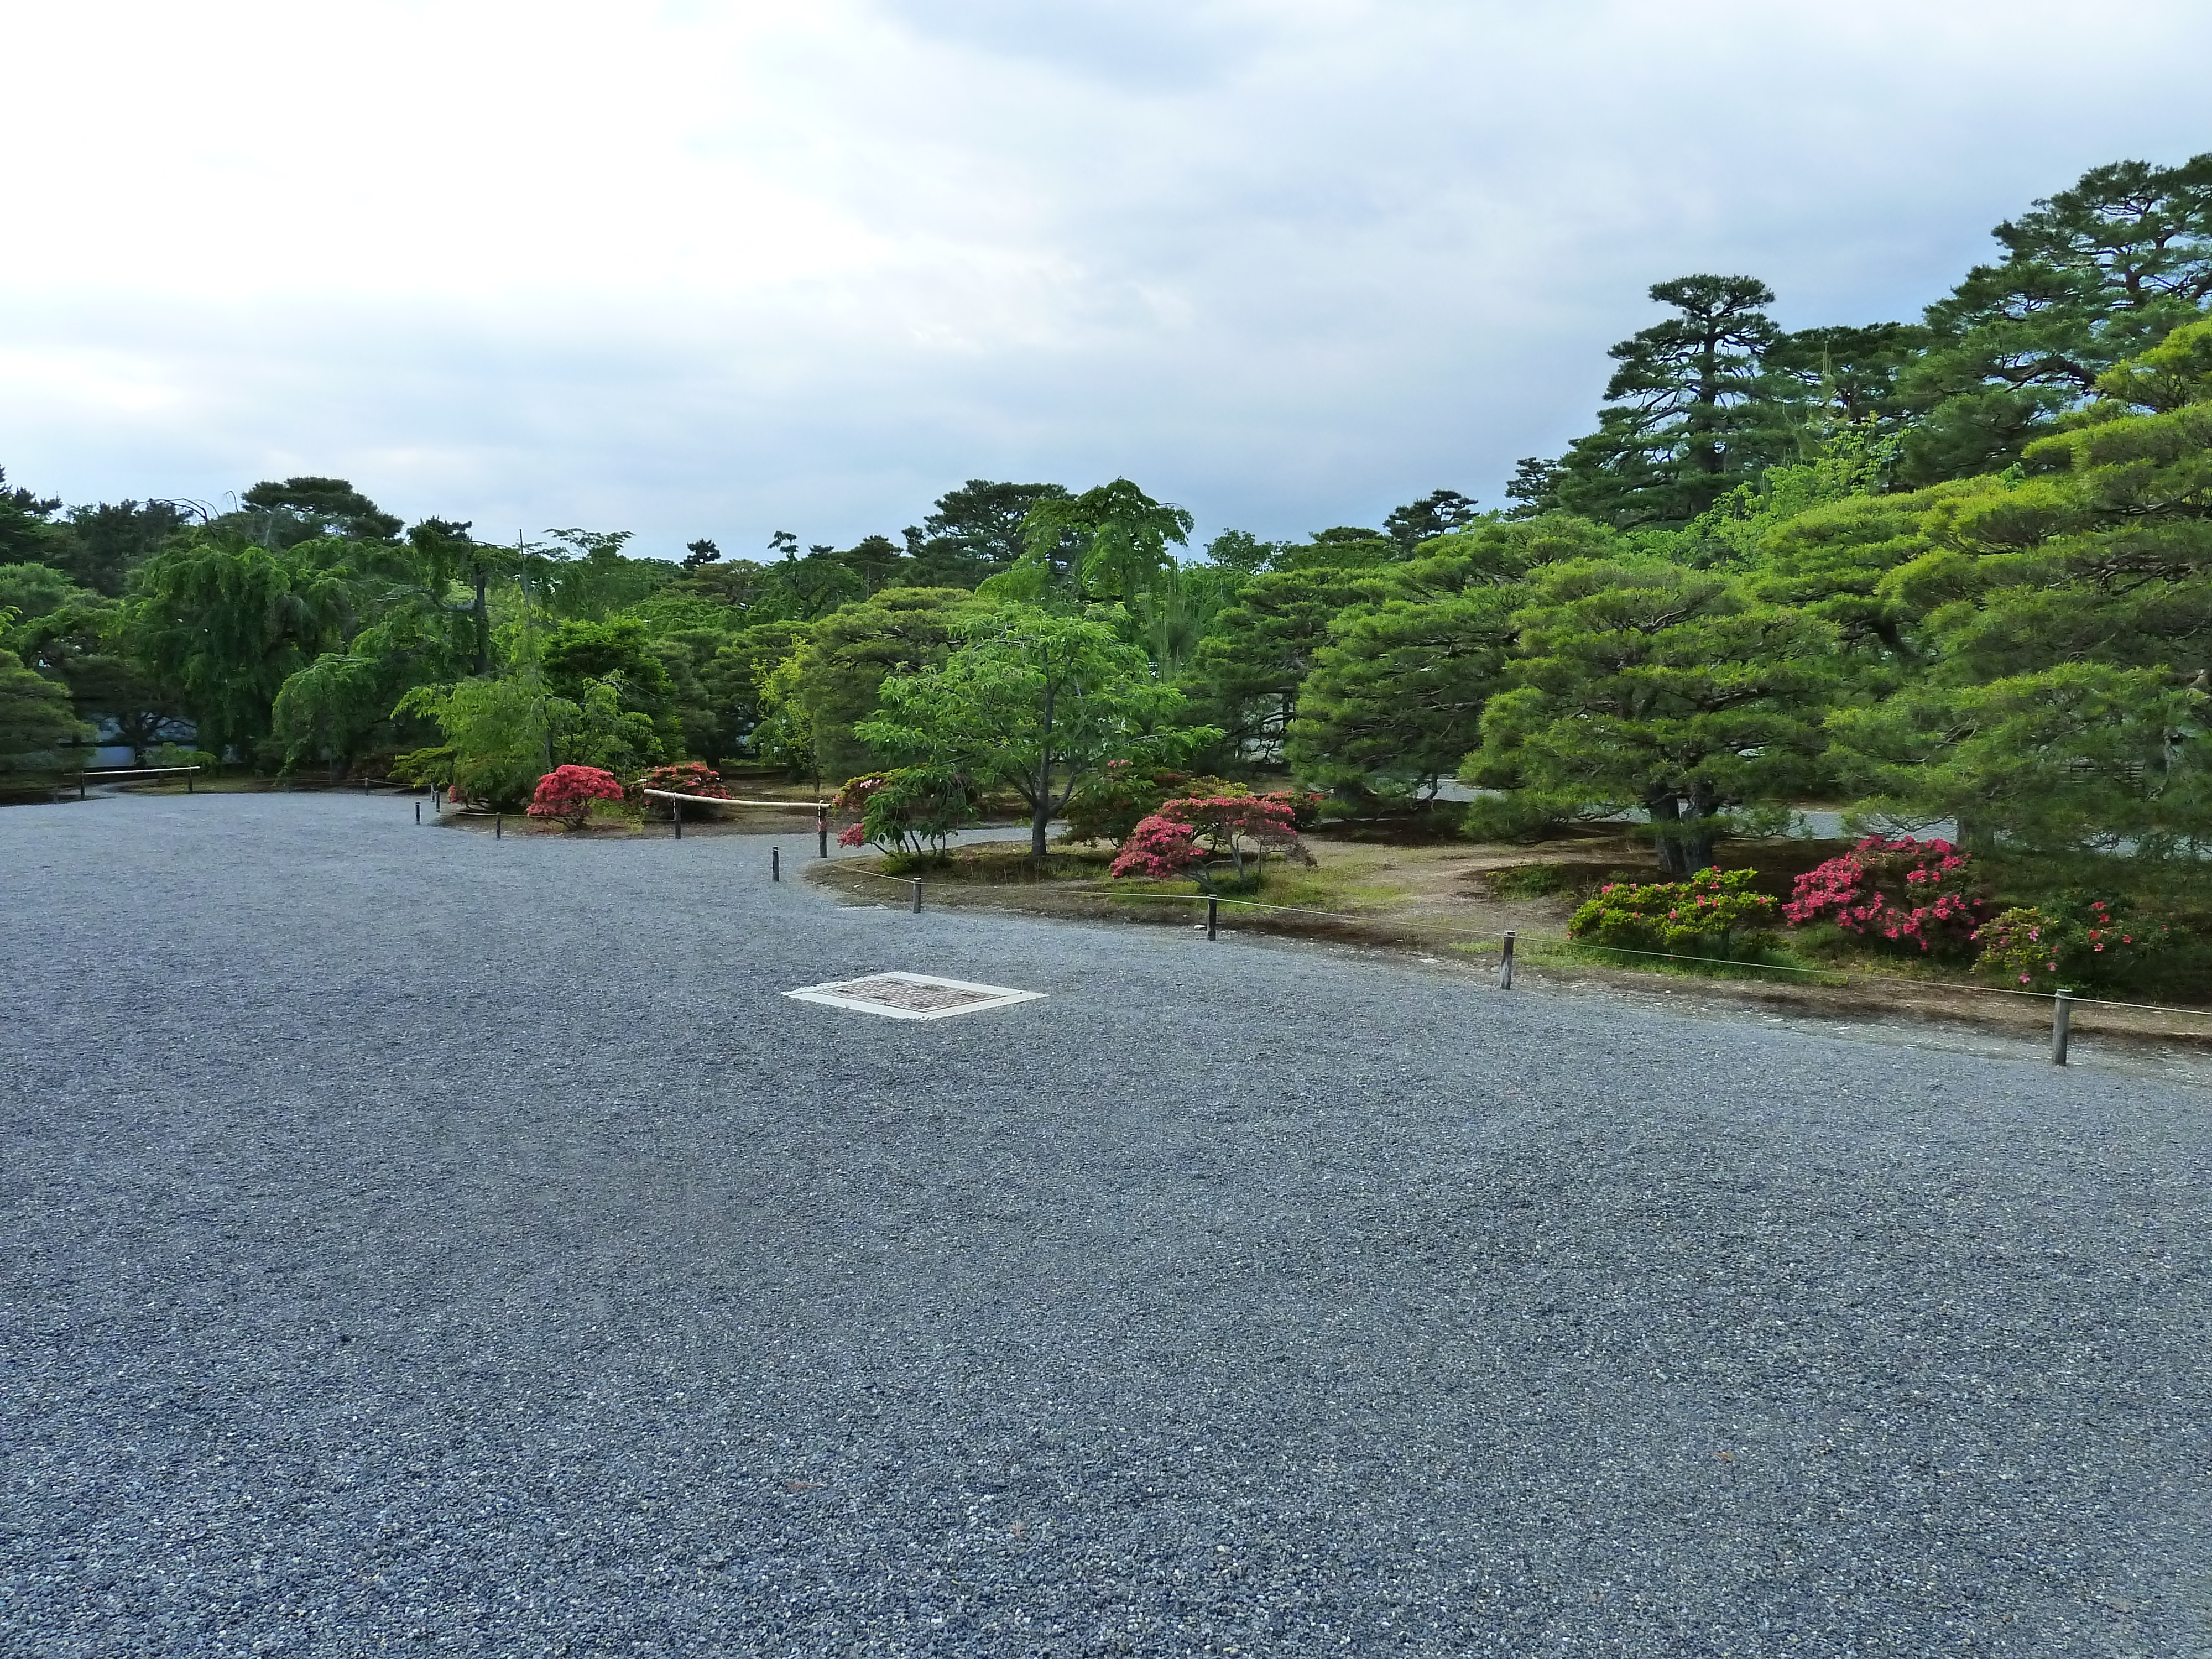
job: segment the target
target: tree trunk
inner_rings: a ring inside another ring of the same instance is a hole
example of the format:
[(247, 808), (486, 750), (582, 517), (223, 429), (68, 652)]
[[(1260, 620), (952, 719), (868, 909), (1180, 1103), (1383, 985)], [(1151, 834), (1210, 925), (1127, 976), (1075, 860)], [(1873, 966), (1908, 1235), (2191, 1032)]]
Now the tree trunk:
[(1051, 803), (1049, 795), (1040, 790), (1033, 808), (1031, 823), (1031, 858), (1040, 863), (1047, 857), (1047, 839)]
[(1686, 878), (1713, 865), (1715, 835), (1711, 825), (1717, 804), (1710, 786), (1692, 785), (1686, 805), (1688, 810), (1683, 816), (1680, 844), (1683, 876)]
[(479, 563), (475, 569), (474, 600), (471, 609), (471, 629), (474, 649), (473, 674), (480, 678), (487, 674), (489, 668), (489, 633), (486, 572)]
[(1682, 849), (1679, 839), (1680, 803), (1671, 787), (1662, 790), (1654, 790), (1647, 794), (1644, 805), (1654, 830), (1654, 840), (1660, 875), (1667, 879), (1678, 879), (1686, 873), (1681, 864)]

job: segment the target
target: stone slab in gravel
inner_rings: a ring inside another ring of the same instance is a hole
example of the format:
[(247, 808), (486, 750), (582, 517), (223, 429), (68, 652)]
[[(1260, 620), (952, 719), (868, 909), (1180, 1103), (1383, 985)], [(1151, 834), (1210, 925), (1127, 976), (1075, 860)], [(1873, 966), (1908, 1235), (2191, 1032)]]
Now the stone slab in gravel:
[[(971, 914), (842, 909), (799, 882), (768, 883), (765, 836), (577, 842), (418, 830), (408, 799), (216, 794), (0, 811), (0, 1651), (9, 1655), (1441, 1655), (2199, 1656), (2212, 1652), (2206, 1097), (2166, 1081), (1738, 1025), (1159, 929), (1091, 929)], [(1047, 992), (1047, 999), (938, 1022), (878, 1020), (785, 998), (787, 988), (899, 969)]]

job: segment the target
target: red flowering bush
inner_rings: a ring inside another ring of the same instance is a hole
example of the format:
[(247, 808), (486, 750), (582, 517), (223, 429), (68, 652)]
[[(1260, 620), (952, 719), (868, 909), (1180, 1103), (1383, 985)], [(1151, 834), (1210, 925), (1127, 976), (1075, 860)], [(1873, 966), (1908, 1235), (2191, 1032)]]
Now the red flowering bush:
[(1972, 876), (1970, 859), (1946, 841), (1867, 837), (1849, 853), (1828, 860), (1797, 879), (1792, 897), (1783, 908), (1784, 919), (1794, 927), (1826, 921), (1843, 932), (1874, 942), (1928, 951), (1937, 946), (1963, 947), (1972, 941), (1982, 907), (1968, 890)]
[(1751, 890), (1757, 872), (1748, 869), (1725, 872), (1709, 866), (1682, 884), (1609, 884), (1577, 909), (1569, 924), (1570, 938), (1619, 949), (1725, 956), (1738, 947), (1738, 930), (1771, 920), (1777, 901)]
[(2016, 907), (2006, 910), (1977, 929), (1972, 940), (1982, 948), (1975, 968), (2008, 985), (2056, 989), (2061, 986), (2098, 986), (2121, 981), (2176, 943), (2171, 927), (2133, 913), (2122, 902), (2069, 896), (2044, 908)]
[(1206, 856), (1193, 826), (1156, 815), (1143, 819), (1134, 829), (1109, 867), (1111, 877), (1168, 879), (1184, 874)]
[(673, 804), (646, 796), (643, 792), (648, 789), (665, 790), (674, 793), (726, 799), (732, 794), (716, 770), (703, 763), (693, 761), (662, 766), (647, 770), (632, 780), (628, 787), (628, 797), (633, 804), (641, 803), (656, 815), (672, 816)]
[(1229, 858), (1241, 879), (1248, 852), (1263, 860), (1270, 852), (1287, 856), (1299, 848), (1294, 811), (1289, 801), (1282, 797), (1238, 793), (1182, 798), (1163, 803), (1158, 812), (1139, 823), (1109, 869), (1114, 877), (1137, 875), (1154, 878), (1183, 872), (1206, 856)]
[(620, 803), (625, 797), (621, 785), (611, 774), (598, 768), (564, 764), (540, 778), (526, 812), (531, 816), (558, 820), (569, 830), (580, 830), (588, 819), (595, 802), (604, 800)]

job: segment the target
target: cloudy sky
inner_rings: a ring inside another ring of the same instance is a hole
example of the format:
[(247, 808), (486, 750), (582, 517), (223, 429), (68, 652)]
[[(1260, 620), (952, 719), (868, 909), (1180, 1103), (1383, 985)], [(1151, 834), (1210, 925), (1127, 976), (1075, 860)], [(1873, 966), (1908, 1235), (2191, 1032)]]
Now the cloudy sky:
[(1590, 423), (1612, 342), (1656, 319), (1649, 283), (1699, 270), (1763, 276), (1790, 326), (1911, 316), (1987, 252), (1989, 227), (2102, 161), (2177, 161), (2212, 146), (2200, 68), (2212, 55), (2212, 11), (2197, 0), (2141, 0), (2111, 29), (2070, 0), (810, 0), (808, 5), (558, 0), (77, 0), (20, 9), (9, 25), (7, 257), (0, 264), (0, 460), (11, 481), (76, 501), (161, 494), (214, 501), (263, 477), (345, 475), (395, 512), (471, 519), (486, 537), (566, 525), (638, 532), (637, 550), (673, 556), (696, 535), (750, 554), (776, 528), (837, 544), (917, 521), (935, 495), (971, 476), (1089, 485), (1122, 474), (1219, 526), (1280, 537), (1380, 514), (1440, 484), (1498, 502), (1516, 456), (1555, 453)]

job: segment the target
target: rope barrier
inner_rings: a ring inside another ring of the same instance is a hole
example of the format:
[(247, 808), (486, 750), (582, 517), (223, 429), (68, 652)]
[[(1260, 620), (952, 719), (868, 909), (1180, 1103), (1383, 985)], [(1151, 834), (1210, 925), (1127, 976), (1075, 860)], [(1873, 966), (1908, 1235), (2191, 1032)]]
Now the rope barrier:
[(740, 805), (759, 807), (772, 807), (819, 812), (828, 805), (825, 801), (767, 800), (726, 797), (709, 797), (648, 788), (640, 792), (644, 795), (672, 800), (697, 802), (714, 805)]
[[(1924, 991), (2005, 995), (2039, 1001), (2049, 1000), (2052, 992), (1923, 980), (1850, 968), (1807, 967), (1597, 945), (1566, 937), (1516, 934), (1523, 942), (1563, 946), (1568, 949), (1747, 969), (1816, 975), (1847, 982), (1855, 980), (1905, 985)], [(1114, 902), (1154, 901), (1195, 905), (1210, 898), (1216, 905), (1237, 905), (1272, 913), (1312, 915), (1340, 922), (1370, 924), (1389, 919), (1368, 914), (1328, 911), (1309, 907), (1285, 906), (1224, 896), (1114, 891), (1110, 887), (1071, 884), (1055, 884), (1059, 891), (1097, 896)], [(2069, 1004), (2212, 1018), (2212, 1010), (2094, 998), (2068, 993)], [(1468, 928), (1431, 937), (1439, 944), (1470, 938), (1489, 939), (1488, 933)], [(884, 876), (875, 871), (858, 870), (857, 873), (904, 884), (910, 878)]]

